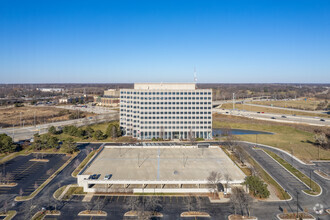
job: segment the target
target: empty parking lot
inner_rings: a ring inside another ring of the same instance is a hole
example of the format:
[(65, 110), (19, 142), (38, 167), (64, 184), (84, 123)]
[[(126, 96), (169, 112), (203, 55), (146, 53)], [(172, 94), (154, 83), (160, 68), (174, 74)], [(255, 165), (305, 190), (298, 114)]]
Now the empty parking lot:
[(13, 182), (16, 182), (18, 185), (14, 187), (0, 187), (0, 194), (19, 194), (21, 190), (24, 195), (28, 195), (34, 191), (36, 186), (39, 186), (61, 166), (67, 161), (70, 157), (63, 154), (43, 154), (43, 158), (49, 160), (48, 162), (43, 162), (29, 161), (35, 158), (35, 154), (31, 154), (26, 156), (19, 156), (5, 163), (0, 165), (1, 172), (7, 175), (9, 174)]

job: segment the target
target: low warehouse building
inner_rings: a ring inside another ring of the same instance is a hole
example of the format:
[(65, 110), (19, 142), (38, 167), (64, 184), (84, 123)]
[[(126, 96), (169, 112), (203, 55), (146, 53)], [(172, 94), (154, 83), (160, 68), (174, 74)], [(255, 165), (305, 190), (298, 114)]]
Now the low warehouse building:
[(220, 183), (224, 186), (226, 182), (225, 175), (229, 173), (229, 186), (239, 185), (244, 181), (245, 175), (222, 150), (222, 149), (216, 146), (211, 146), (207, 148), (200, 148), (197, 146), (150, 146), (146, 147), (138, 146), (104, 146), (89, 162), (83, 170), (78, 175), (78, 185), (83, 187), (85, 192), (106, 193), (116, 192), (139, 193), (210, 193), (210, 188), (208, 178), (211, 172), (214, 171), (221, 173)]

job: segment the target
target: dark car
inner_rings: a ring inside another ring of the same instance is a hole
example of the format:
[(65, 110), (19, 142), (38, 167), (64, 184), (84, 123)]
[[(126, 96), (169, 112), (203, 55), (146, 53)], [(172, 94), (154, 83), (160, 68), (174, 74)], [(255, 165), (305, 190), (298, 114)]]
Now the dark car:
[(101, 174), (92, 174), (94, 175), (90, 175), (89, 179), (98, 179), (100, 175)]
[(280, 116), (283, 118), (287, 118), (287, 117), (283, 115), (284, 116)]
[(271, 117), (271, 119), (277, 119), (275, 117)]
[(324, 122), (325, 120), (326, 119), (321, 119), (319, 120)]

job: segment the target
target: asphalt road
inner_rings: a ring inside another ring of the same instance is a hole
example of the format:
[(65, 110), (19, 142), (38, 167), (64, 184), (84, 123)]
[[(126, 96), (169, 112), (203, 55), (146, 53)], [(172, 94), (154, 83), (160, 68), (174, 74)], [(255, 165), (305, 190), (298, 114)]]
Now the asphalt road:
[[(245, 117), (253, 119), (265, 120), (270, 121), (286, 123), (295, 123), (312, 125), (317, 126), (330, 126), (330, 119), (326, 118), (323, 119), (326, 121), (320, 121), (320, 118), (311, 117), (305, 116), (296, 116), (285, 114), (281, 114), (261, 113), (253, 112), (249, 111), (231, 110), (213, 109), (213, 112), (215, 112), (227, 115), (232, 115)], [(285, 118), (281, 117), (283, 116), (287, 117)], [(276, 119), (272, 119), (273, 116)]]
[(34, 126), (32, 126), (21, 128), (6, 128), (4, 129), (0, 128), (0, 134), (4, 133), (10, 136), (14, 139), (14, 141), (24, 140), (32, 138), (34, 134), (39, 133), (39, 134), (43, 134), (48, 132), (48, 128), (52, 126), (57, 127), (62, 127), (68, 125), (73, 125), (80, 126), (97, 123), (103, 122), (111, 120), (116, 120), (119, 116), (118, 112), (114, 113), (108, 114), (94, 116), (91, 118), (83, 118), (79, 119), (71, 120), (56, 122)]

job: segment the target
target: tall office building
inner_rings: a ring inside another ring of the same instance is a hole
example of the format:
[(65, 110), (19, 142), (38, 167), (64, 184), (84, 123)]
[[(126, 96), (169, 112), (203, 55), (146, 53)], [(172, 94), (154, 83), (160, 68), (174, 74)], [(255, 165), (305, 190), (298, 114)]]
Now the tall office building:
[(142, 140), (155, 138), (172, 139), (184, 139), (197, 138), (212, 139), (212, 89), (196, 89), (196, 83), (134, 83), (134, 89), (120, 89), (120, 125), (124, 132), (124, 135), (131, 136)]

